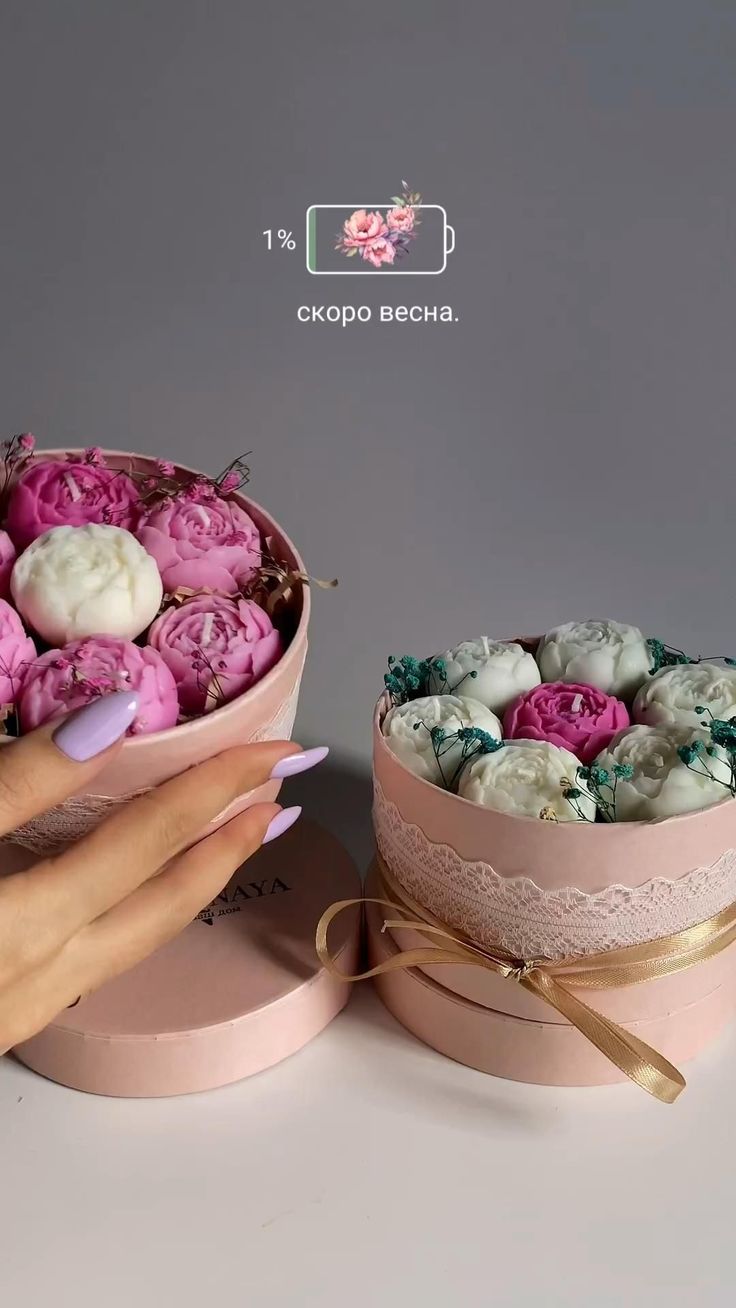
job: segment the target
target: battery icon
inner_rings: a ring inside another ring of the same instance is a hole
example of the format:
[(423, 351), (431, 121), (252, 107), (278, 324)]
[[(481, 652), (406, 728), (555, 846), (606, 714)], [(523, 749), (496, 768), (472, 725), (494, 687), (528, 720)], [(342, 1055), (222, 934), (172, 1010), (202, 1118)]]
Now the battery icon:
[(396, 207), (382, 202), (378, 204), (326, 205), (310, 205), (306, 212), (306, 271), (316, 275), (348, 275), (378, 272), (400, 275), (437, 275), (445, 270), (448, 256), (455, 249), (455, 230), (448, 222), (445, 208), (440, 205), (421, 203)]

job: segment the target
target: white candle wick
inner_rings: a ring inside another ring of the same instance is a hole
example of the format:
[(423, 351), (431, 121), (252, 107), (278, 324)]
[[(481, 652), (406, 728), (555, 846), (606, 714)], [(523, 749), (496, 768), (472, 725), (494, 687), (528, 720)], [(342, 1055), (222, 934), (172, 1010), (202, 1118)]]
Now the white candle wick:
[(202, 505), (194, 505), (195, 509), (199, 516), (205, 528), (209, 528), (210, 524), (210, 519), (208, 514)]
[(571, 706), (571, 711), (574, 713), (579, 713), (581, 709), (583, 700), (582, 695), (579, 693), (575, 695), (575, 696)]
[(78, 485), (70, 472), (66, 471), (64, 473), (64, 479), (70, 494), (71, 498), (74, 502), (78, 502), (82, 497), (82, 493)]
[(210, 640), (214, 618), (214, 614), (210, 612), (205, 615), (201, 635), (201, 641), (202, 647), (207, 647)]

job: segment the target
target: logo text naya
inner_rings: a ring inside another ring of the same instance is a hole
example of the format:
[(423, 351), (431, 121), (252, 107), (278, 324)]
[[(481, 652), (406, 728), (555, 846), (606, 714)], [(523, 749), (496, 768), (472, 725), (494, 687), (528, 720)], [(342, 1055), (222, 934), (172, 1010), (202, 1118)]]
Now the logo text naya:
[(274, 877), (249, 882), (230, 884), (203, 910), (198, 914), (196, 920), (211, 925), (218, 918), (240, 911), (246, 902), (277, 894), (288, 892), (292, 888), (279, 877)]

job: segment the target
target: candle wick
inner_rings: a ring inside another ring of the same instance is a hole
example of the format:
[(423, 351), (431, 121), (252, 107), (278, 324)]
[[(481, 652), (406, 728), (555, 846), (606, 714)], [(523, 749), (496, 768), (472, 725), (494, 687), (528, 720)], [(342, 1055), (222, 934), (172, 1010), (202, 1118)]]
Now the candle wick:
[(201, 636), (201, 643), (203, 648), (206, 648), (209, 644), (211, 636), (214, 618), (214, 614), (210, 612), (205, 615), (203, 625)]
[(575, 695), (575, 696), (571, 705), (571, 711), (574, 713), (579, 713), (581, 709), (582, 705), (582, 695), (579, 693)]
[(210, 524), (210, 518), (207, 512), (202, 505), (194, 505), (195, 508), (205, 528), (209, 528)]
[(64, 479), (70, 494), (71, 498), (74, 502), (78, 502), (82, 497), (82, 493), (77, 483), (70, 472), (66, 471), (64, 473)]

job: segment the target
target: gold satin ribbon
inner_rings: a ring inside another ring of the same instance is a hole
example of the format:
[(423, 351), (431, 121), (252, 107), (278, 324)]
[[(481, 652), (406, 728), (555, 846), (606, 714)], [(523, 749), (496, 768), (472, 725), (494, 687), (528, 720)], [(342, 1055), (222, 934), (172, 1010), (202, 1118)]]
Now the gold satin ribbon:
[[(348, 983), (427, 964), (463, 964), (480, 967), (517, 982), (555, 1009), (629, 1078), (663, 1103), (673, 1103), (686, 1085), (683, 1075), (663, 1056), (621, 1026), (581, 1001), (570, 989), (608, 990), (671, 975), (714, 957), (736, 940), (736, 903), (700, 924), (640, 945), (557, 961), (516, 959), (501, 949), (490, 949), (451, 929), (410, 897), (378, 854), (379, 889), (389, 897), (341, 900), (329, 906), (317, 924), (316, 947), (321, 963), (330, 974)], [(383, 930), (408, 928), (443, 943), (404, 950), (365, 972), (349, 976), (338, 970), (328, 946), (329, 925), (346, 908), (371, 902), (402, 916), (384, 919)]]

